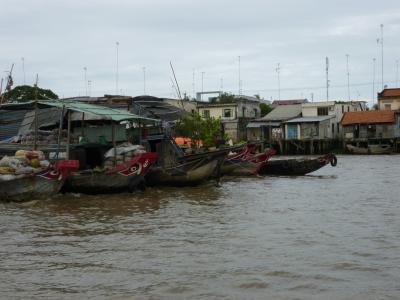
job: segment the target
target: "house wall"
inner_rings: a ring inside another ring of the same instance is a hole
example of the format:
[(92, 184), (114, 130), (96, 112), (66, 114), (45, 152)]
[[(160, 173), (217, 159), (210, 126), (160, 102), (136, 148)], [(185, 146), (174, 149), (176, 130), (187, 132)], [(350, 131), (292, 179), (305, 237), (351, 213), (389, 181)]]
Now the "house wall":
[[(355, 138), (365, 139), (370, 138), (392, 138), (395, 136), (396, 128), (397, 124), (369, 124), (371, 125), (364, 124), (359, 125), (348, 125), (343, 127), (344, 133), (344, 137), (348, 139)], [(357, 133), (358, 130), (358, 135)]]
[(164, 99), (165, 102), (169, 104), (184, 110), (189, 113), (192, 113), (197, 111), (197, 105), (195, 101), (182, 100), (172, 99)]
[(330, 131), (327, 134), (328, 138), (341, 138), (343, 135), (342, 127), (340, 122), (345, 112), (350, 112), (366, 110), (366, 106), (364, 102), (354, 102), (348, 101), (344, 102), (332, 101), (327, 102), (319, 102), (303, 104), (302, 107), (302, 116), (307, 117), (318, 116), (318, 108), (327, 107), (329, 116), (333, 116), (335, 117), (329, 120), (329, 127)]
[[(238, 116), (237, 104), (233, 104), (230, 106), (208, 106), (200, 107), (198, 108), (198, 112), (203, 118), (204, 114), (204, 111), (209, 111), (210, 115), (210, 117), (216, 118), (216, 119), (220, 118), (223, 120), (235, 120)], [(228, 117), (224, 117), (224, 110), (226, 109), (230, 109), (231, 111), (231, 117), (227, 118)]]
[(379, 109), (382, 110), (400, 110), (400, 98), (396, 98), (398, 99), (379, 99)]
[(395, 137), (400, 138), (400, 113), (396, 113), (398, 114), (395, 114), (395, 120), (396, 120), (394, 128), (394, 133)]

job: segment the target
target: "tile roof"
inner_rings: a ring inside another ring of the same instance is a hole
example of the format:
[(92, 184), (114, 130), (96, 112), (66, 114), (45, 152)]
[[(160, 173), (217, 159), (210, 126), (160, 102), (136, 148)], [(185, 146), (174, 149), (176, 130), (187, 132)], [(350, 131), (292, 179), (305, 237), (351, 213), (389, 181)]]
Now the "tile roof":
[(371, 111), (348, 112), (345, 113), (341, 121), (341, 125), (363, 124), (386, 123), (394, 123), (395, 119), (393, 114), (397, 111), (391, 110), (369, 110)]
[(393, 88), (391, 89), (384, 89), (380, 94), (380, 96), (387, 97), (396, 97), (396, 96), (400, 97), (400, 88)]

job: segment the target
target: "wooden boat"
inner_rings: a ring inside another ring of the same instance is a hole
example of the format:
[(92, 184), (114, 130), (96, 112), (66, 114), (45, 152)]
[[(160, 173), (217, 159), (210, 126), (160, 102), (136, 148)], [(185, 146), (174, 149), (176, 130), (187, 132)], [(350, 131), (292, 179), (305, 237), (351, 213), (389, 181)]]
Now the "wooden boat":
[(70, 170), (63, 170), (62, 167), (57, 169), (54, 168), (50, 168), (35, 174), (23, 175), (16, 175), (14, 179), (3, 181), (0, 182), (0, 200), (8, 202), (12, 201), (15, 202), (20, 202), (43, 199), (46, 199), (58, 193), (62, 187), (66, 178), (65, 175), (69, 173)]
[(221, 169), (221, 173), (224, 175), (239, 176), (246, 176), (258, 174), (261, 169), (268, 163), (268, 161), (276, 152), (274, 149), (260, 153), (255, 153), (256, 147), (252, 146), (248, 146), (236, 153), (230, 155), (224, 162)]
[(159, 158), (155, 166), (151, 168), (146, 176), (146, 183), (153, 186), (157, 185), (188, 186), (197, 185), (213, 176), (219, 179), (221, 166), (226, 157), (231, 150), (231, 148), (220, 149), (215, 151), (210, 151), (196, 154), (184, 155), (174, 141), (174, 140), (164, 136), (152, 138), (151, 136), (147, 141), (152, 150), (155, 149), (159, 154)]
[(109, 170), (103, 169), (90, 169), (71, 174), (67, 178), (64, 186), (62, 190), (63, 193), (68, 192), (91, 194), (118, 193), (119, 192), (133, 192), (137, 189), (144, 189), (145, 187), (144, 177), (157, 158), (158, 154), (156, 153), (143, 153), (137, 155), (127, 162)]
[(376, 144), (377, 145), (371, 144), (367, 145), (367, 147), (360, 147), (354, 146), (350, 144), (347, 144), (346, 147), (349, 152), (353, 154), (388, 154), (392, 153), (393, 149), (390, 145), (384, 144), (380, 144), (382, 145)]
[(302, 158), (300, 159), (285, 159), (269, 160), (267, 164), (263, 166), (259, 173), (265, 175), (304, 175), (315, 171), (321, 168), (330, 163), (332, 166), (336, 166), (337, 162), (337, 157), (333, 154), (326, 154), (326, 155), (313, 159)]

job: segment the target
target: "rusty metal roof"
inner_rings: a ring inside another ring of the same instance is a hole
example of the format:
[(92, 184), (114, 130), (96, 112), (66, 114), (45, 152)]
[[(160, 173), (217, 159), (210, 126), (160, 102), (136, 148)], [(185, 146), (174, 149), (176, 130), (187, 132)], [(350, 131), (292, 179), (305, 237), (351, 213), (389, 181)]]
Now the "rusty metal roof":
[(395, 119), (394, 114), (397, 111), (389, 110), (369, 110), (371, 111), (348, 112), (345, 113), (340, 123), (344, 126), (346, 125), (359, 124), (364, 124), (387, 123), (394, 123)]

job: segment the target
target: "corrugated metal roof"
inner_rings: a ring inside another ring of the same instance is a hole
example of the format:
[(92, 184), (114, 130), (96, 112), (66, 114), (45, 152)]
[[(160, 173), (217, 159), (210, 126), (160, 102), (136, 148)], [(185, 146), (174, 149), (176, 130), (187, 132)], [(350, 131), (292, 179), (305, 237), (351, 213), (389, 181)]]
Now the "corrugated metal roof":
[(272, 127), (279, 127), (281, 123), (279, 122), (250, 122), (249, 124), (248, 122), (247, 128), (258, 128), (263, 126), (267, 127), (271, 126)]
[(335, 117), (336, 116), (316, 116), (312, 117), (302, 117), (293, 119), (285, 122), (286, 123), (306, 123), (315, 122), (319, 122), (323, 121), (328, 120)]
[(39, 104), (51, 107), (56, 107), (60, 108), (65, 107), (65, 109), (77, 112), (79, 112), (101, 116), (105, 120), (111, 120), (117, 122), (127, 120), (143, 120), (157, 122), (160, 120), (140, 116), (135, 114), (129, 113), (128, 111), (101, 106), (84, 103), (79, 102), (63, 101), (40, 101)]
[(394, 114), (397, 111), (389, 110), (372, 110), (370, 111), (350, 112), (346, 112), (343, 117), (341, 121), (341, 125), (363, 124), (386, 123), (394, 123), (395, 119)]
[(20, 126), (22, 122), (27, 111), (28, 110), (21, 110), (13, 111), (3, 110), (3, 105), (0, 109), (0, 141), (8, 139), (17, 135)]
[(285, 121), (289, 119), (297, 117), (301, 115), (302, 108), (301, 104), (294, 104), (290, 105), (284, 105), (278, 106), (265, 116), (258, 120), (267, 121)]

